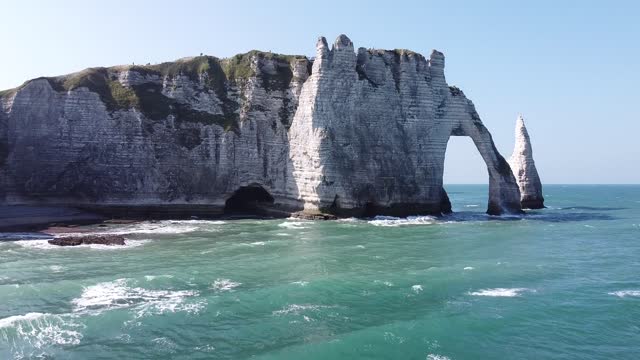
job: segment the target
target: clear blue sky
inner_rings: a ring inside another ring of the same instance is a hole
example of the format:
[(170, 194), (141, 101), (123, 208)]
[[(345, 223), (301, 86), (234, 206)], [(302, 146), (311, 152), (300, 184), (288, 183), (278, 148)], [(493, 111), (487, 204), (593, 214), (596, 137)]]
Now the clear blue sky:
[[(544, 183), (640, 183), (640, 148), (638, 137), (640, 130), (640, 2), (632, 1), (415, 1), (376, 2), (372, 1), (161, 1), (21, 1), (5, 1), (0, 9), (1, 57), (0, 89), (15, 87), (30, 78), (63, 74), (94, 66), (167, 61), (201, 53), (223, 57), (254, 49), (284, 53), (312, 55), (317, 37), (324, 34), (330, 42), (341, 33), (347, 34), (357, 47), (408, 48), (428, 55), (434, 47), (446, 54), (446, 74), (449, 84), (460, 86), (474, 102), (484, 122), (493, 134), (498, 147), (506, 158), (511, 154), (516, 115), (523, 112), (533, 141), (535, 160)], [(453, 138), (447, 155), (445, 183), (483, 183), (487, 181), (486, 169), (469, 138)]]

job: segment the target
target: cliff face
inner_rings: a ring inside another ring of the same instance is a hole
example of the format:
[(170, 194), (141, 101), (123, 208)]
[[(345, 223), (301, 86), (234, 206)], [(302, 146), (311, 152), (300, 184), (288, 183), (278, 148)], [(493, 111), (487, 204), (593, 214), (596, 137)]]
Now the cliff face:
[(442, 185), (444, 157), (449, 136), (471, 136), (487, 164), (490, 176), (489, 213), (520, 212), (520, 192), (509, 165), (498, 152), (472, 104), (458, 88), (448, 86), (444, 77), (444, 55), (434, 51), (429, 59), (407, 50), (388, 51), (359, 49), (356, 55), (351, 40), (342, 35), (330, 49), (323, 37), (318, 43), (315, 62), (302, 57), (253, 52), (222, 60), (212, 57), (197, 57), (159, 65), (94, 68), (63, 77), (34, 79), (17, 89), (1, 93), (0, 130), (0, 196), (5, 203), (47, 203), (135, 208), (198, 209), (222, 213), (226, 200), (235, 199), (239, 189), (258, 189), (273, 209), (289, 212), (301, 210), (350, 215), (441, 213), (451, 209)]
[(357, 56), (349, 39), (341, 35), (330, 50), (324, 38), (319, 41), (312, 73), (304, 85), (300, 97), (300, 104), (289, 133), (296, 184), (307, 208), (336, 211), (358, 209), (378, 213), (405, 215), (413, 213), (434, 213), (451, 211), (442, 184), (445, 151), (450, 136), (471, 136), (488, 166), (490, 176), (489, 213), (520, 210), (518, 189), (508, 164), (496, 149), (489, 133), (482, 123), (473, 105), (458, 88), (447, 86), (444, 75), (444, 56), (435, 50), (428, 60), (419, 54), (404, 50), (385, 51), (358, 49)]
[(541, 182), (535, 165), (530, 138), (527, 130), (525, 126), (523, 117), (520, 115), (517, 120), (515, 134), (516, 140), (514, 150), (509, 162), (519, 186), (521, 194), (521, 204), (523, 208), (534, 209), (544, 208), (544, 201)]

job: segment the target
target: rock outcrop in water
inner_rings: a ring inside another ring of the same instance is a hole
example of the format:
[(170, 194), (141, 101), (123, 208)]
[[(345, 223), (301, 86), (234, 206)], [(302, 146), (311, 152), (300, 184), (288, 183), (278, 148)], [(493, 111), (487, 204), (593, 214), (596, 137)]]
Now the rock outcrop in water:
[(59, 237), (48, 241), (49, 244), (61, 246), (78, 246), (83, 244), (88, 245), (92, 244), (113, 246), (114, 245), (126, 245), (124, 237), (117, 235), (83, 235), (81, 236), (75, 236)]
[(341, 216), (435, 214), (451, 212), (451, 206), (442, 185), (445, 150), (450, 136), (470, 136), (487, 164), (490, 184), (488, 213), (521, 212), (519, 187), (507, 162), (499, 153), (473, 105), (461, 90), (445, 83), (443, 54), (435, 50), (428, 59), (413, 51), (359, 49), (355, 52), (352, 42), (342, 34), (330, 48), (324, 38), (318, 40), (315, 59), (254, 51), (227, 59), (203, 56), (158, 65), (93, 68), (61, 77), (34, 79), (15, 89), (0, 93), (0, 199), (7, 204), (65, 204), (107, 211), (164, 212), (170, 215), (201, 213), (217, 214), (246, 207), (283, 215), (300, 211), (305, 214), (329, 213)]
[(516, 138), (514, 150), (509, 162), (520, 188), (522, 208), (533, 209), (544, 208), (544, 201), (541, 182), (533, 159), (532, 148), (529, 135), (524, 123), (525, 122), (521, 114), (517, 119), (515, 135)]

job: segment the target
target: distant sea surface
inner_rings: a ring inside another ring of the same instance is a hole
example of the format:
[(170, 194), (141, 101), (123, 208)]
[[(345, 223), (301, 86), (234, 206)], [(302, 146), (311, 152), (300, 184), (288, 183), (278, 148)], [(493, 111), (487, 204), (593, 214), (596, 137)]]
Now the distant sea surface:
[(429, 359), (640, 359), (640, 186), (550, 185), (544, 187), (547, 209), (530, 211), (524, 216), (493, 217), (485, 215), (488, 187), (480, 185), (446, 185), (456, 214), (438, 219), (432, 217), (356, 219), (316, 222), (293, 219), (218, 221), (168, 221), (86, 228), (95, 231), (126, 234), (127, 247), (89, 246), (62, 248), (25, 236), (22, 241), (0, 242), (0, 359)]

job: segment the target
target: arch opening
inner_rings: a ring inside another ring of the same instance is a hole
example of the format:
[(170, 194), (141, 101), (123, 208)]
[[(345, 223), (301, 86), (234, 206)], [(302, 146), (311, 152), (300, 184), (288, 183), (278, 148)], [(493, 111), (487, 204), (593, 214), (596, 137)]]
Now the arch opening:
[(448, 195), (448, 200), (451, 211), (456, 212), (484, 212), (487, 208), (489, 197), (489, 182), (490, 178), (487, 165), (471, 137), (455, 135), (452, 134), (448, 141), (445, 155), (443, 181), (443, 198)]
[(251, 185), (247, 186), (241, 187), (233, 193), (231, 197), (226, 200), (224, 211), (225, 214), (240, 215), (263, 215), (267, 212), (268, 208), (274, 204), (274, 199), (272, 195), (261, 186), (257, 185)]

